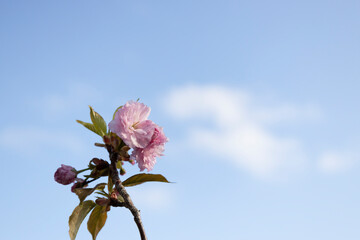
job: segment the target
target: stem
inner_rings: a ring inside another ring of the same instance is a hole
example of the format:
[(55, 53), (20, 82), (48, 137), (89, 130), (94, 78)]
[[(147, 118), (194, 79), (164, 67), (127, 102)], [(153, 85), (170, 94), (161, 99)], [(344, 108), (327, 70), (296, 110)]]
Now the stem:
[(118, 152), (114, 151), (112, 146), (108, 145), (107, 146), (107, 150), (108, 150), (111, 162), (110, 167), (110, 175), (114, 184), (115, 184), (115, 188), (122, 197), (123, 197), (124, 201), (124, 206), (130, 210), (134, 218), (134, 220), (138, 228), (141, 238), (141, 240), (147, 240), (147, 238), (145, 234), (145, 232), (141, 219), (139, 210), (136, 208), (131, 199), (125, 188), (122, 184), (121, 180), (120, 180), (118, 171), (116, 165), (118, 157)]
[(88, 184), (92, 182), (97, 180), (98, 179), (100, 178), (94, 178), (94, 179), (87, 181), (85, 179), (84, 184)]
[(106, 147), (106, 145), (101, 143), (95, 143), (94, 145), (98, 147)]
[(75, 172), (78, 174), (85, 171), (89, 170), (91, 168), (85, 168), (87, 169), (83, 169)]

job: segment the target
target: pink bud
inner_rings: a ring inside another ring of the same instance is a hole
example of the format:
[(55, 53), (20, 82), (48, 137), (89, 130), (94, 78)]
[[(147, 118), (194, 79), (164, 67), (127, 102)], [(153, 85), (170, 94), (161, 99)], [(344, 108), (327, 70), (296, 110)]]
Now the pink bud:
[(110, 200), (105, 198), (99, 198), (95, 200), (96, 204), (100, 205), (101, 206), (105, 206), (109, 204)]
[(112, 192), (110, 196), (112, 199), (117, 199), (117, 195), (116, 192)]
[(84, 181), (84, 179), (79, 178), (75, 178), (76, 181), (71, 188), (71, 192), (74, 192), (75, 194), (75, 189), (78, 188), (83, 187), (83, 184), (82, 184)]
[(62, 164), (60, 168), (58, 168), (54, 175), (54, 177), (55, 181), (61, 184), (66, 185), (67, 185), (75, 181), (76, 176), (77, 176), (75, 168)]

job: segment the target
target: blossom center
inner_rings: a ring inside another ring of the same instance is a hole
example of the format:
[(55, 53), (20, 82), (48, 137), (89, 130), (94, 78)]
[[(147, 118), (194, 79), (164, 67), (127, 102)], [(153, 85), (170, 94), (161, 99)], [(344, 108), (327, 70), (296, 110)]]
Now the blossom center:
[(137, 129), (137, 127), (136, 127), (139, 123), (139, 121), (135, 123), (131, 126), (133, 129)]

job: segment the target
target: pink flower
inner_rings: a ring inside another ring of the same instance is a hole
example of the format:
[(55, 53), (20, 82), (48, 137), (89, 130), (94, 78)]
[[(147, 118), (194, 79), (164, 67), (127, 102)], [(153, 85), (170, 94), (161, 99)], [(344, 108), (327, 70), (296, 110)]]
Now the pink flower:
[(145, 169), (149, 170), (148, 171), (152, 170), (156, 162), (156, 157), (161, 156), (163, 155), (164, 147), (165, 144), (168, 140), (164, 133), (162, 128), (158, 126), (156, 126), (150, 142), (145, 148), (135, 148), (132, 153), (131, 155), (131, 159), (133, 159), (137, 162), (140, 169), (142, 171)]
[(54, 177), (55, 181), (61, 184), (66, 185), (70, 184), (70, 183), (74, 182), (77, 175), (75, 168), (62, 164), (60, 168), (58, 168), (54, 175)]
[(150, 108), (142, 103), (131, 101), (129, 101), (121, 108), (116, 112), (115, 117), (109, 124), (109, 129), (113, 132), (117, 134), (129, 147), (134, 148), (145, 148), (149, 143), (154, 133), (155, 125), (151, 120), (147, 120), (151, 110)]

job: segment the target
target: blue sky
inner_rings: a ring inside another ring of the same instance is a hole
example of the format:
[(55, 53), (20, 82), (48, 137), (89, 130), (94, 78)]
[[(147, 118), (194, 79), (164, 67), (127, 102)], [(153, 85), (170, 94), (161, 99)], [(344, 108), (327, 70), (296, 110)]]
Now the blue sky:
[[(175, 184), (151, 183), (128, 189), (141, 213), (149, 240), (207, 239), (211, 240), (314, 239), (359, 239), (360, 203), (359, 187), (360, 129), (359, 101), (360, 79), (360, 2), (355, 1), (83, 1), (4, 1), (0, 2), (0, 98), (2, 112), (0, 120), (0, 148), (3, 166), (1, 178), (2, 193), (2, 239), (68, 239), (68, 217), (78, 201), (67, 186), (62, 186), (53, 181), (53, 172), (63, 163), (81, 169), (93, 156), (107, 158), (105, 151), (93, 147), (98, 138), (77, 123), (75, 119), (89, 121), (88, 104), (110, 121), (115, 108), (129, 100), (138, 98), (152, 108), (150, 119), (162, 126), (170, 141), (166, 147), (165, 156), (159, 159), (153, 171), (164, 175)], [(130, 213), (124, 209), (113, 209), (97, 239), (138, 239), (138, 234)], [(84, 223), (76, 239), (91, 239)], [(127, 166), (129, 175), (139, 172), (135, 167)]]

